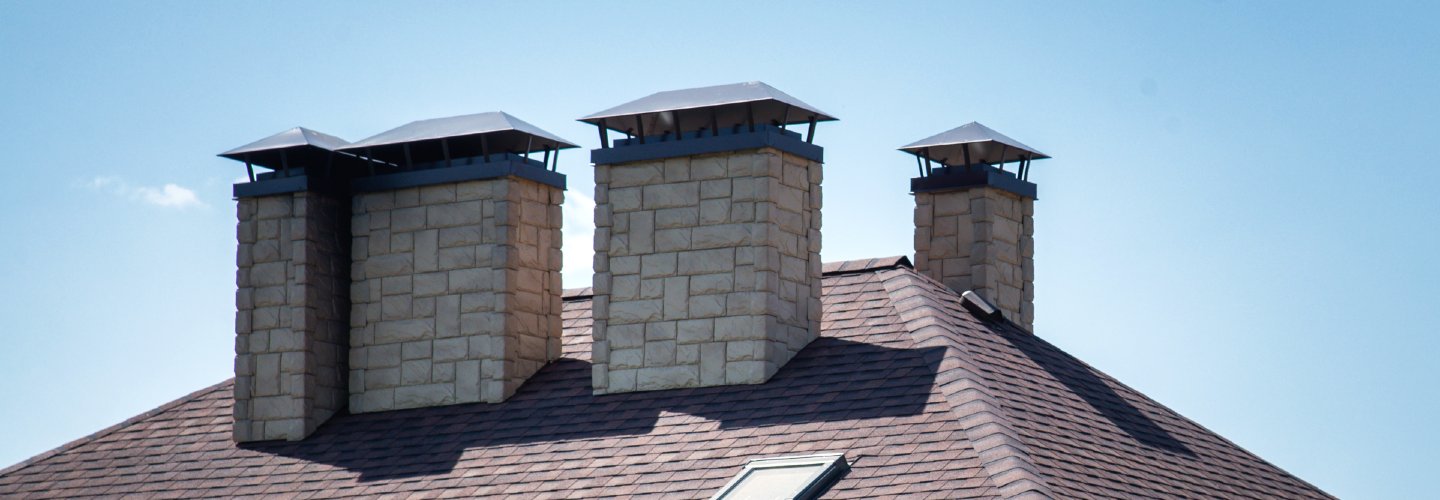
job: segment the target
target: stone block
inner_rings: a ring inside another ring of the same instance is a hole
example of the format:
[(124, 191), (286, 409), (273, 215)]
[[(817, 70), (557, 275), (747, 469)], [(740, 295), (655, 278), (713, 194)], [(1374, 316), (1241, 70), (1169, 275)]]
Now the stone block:
[(643, 347), (645, 340), (645, 324), (625, 324), (623, 325), (612, 325), (607, 327), (606, 336), (609, 346), (616, 349), (625, 348), (636, 348)]
[(714, 319), (688, 319), (677, 322), (676, 340), (681, 344), (696, 344), (713, 340), (714, 323)]
[(677, 253), (660, 253), (658, 254), (650, 254), (641, 256), (641, 263), (640, 276), (643, 278), (660, 278), (674, 276), (677, 270)]
[(665, 208), (694, 206), (700, 202), (698, 182), (682, 182), (680, 183), (654, 184), (643, 186), (643, 209), (650, 210)]
[(610, 361), (609, 366), (613, 369), (628, 369), (639, 368), (644, 365), (644, 348), (623, 349), (617, 348), (612, 348), (609, 355)]
[(663, 182), (665, 178), (663, 164), (656, 162), (652, 163), (621, 165), (613, 165), (609, 167), (610, 186), (617, 188), (633, 186), (641, 186)]
[(401, 384), (404, 386), (413, 386), (427, 383), (431, 374), (432, 362), (428, 359), (420, 359), (402, 362), (401, 371)]
[(640, 369), (637, 376), (636, 385), (637, 390), (654, 390), (689, 387), (695, 387), (699, 385), (699, 368), (692, 365), (687, 366), (649, 367)]
[(383, 321), (378, 324), (375, 331), (376, 341), (382, 343), (393, 343), (419, 340), (433, 337), (434, 333), (433, 319), (410, 319), (409, 320)]
[(638, 187), (627, 188), (609, 189), (609, 195), (610, 205), (612, 206), (613, 212), (617, 215), (624, 212), (629, 212), (640, 210), (642, 206), (642, 190)]
[(698, 220), (699, 208), (695, 206), (688, 207), (668, 208), (655, 211), (655, 225), (656, 229), (689, 228), (695, 226)]
[(766, 365), (765, 361), (732, 361), (725, 364), (725, 384), (757, 384), (764, 383), (768, 377)]
[(649, 367), (658, 367), (671, 366), (676, 363), (675, 356), (676, 346), (676, 342), (672, 340), (655, 340), (646, 342), (644, 348), (644, 366)]
[(655, 234), (655, 250), (659, 252), (673, 252), (691, 249), (691, 228), (681, 228), (679, 229), (667, 229), (657, 230)]
[(394, 407), (399, 408), (415, 408), (450, 404), (455, 402), (455, 389), (451, 384), (431, 384), (423, 385), (397, 387), (394, 392)]
[(409, 253), (402, 253), (398, 254), (380, 255), (370, 257), (365, 263), (365, 273), (368, 278), (405, 275), (413, 273), (413, 256)]
[(698, 250), (679, 253), (679, 272), (685, 275), (710, 274), (734, 270), (735, 264), (734, 256), (736, 252), (731, 248), (722, 248), (718, 249)]
[(694, 249), (705, 249), (740, 246), (751, 244), (750, 228), (748, 224), (721, 224), (695, 227), (692, 231), (691, 242)]
[(724, 384), (726, 380), (726, 345), (722, 343), (706, 343), (700, 345), (700, 378), (702, 385), (709, 386)]

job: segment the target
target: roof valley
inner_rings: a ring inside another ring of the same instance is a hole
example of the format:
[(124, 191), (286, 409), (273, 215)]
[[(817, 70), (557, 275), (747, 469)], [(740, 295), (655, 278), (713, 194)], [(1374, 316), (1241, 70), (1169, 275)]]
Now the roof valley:
[(939, 295), (945, 293), (943, 286), (921, 275), (892, 268), (881, 273), (881, 279), (896, 311), (918, 347), (943, 347), (948, 349), (940, 367), (940, 387), (981, 460), (990, 480), (1005, 498), (1030, 497), (1057, 498), (1045, 481), (1027, 446), (988, 387), (988, 382), (969, 360), (973, 358), (964, 346), (955, 340), (959, 335), (955, 326), (941, 320), (950, 316)]

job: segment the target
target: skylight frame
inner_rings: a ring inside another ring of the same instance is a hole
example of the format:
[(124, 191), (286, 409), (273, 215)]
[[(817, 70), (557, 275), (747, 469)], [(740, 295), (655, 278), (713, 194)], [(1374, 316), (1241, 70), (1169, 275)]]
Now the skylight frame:
[(728, 495), (733, 492), (756, 471), (797, 467), (816, 467), (815, 471), (808, 476), (794, 491), (776, 493), (787, 493), (789, 498), (799, 500), (809, 500), (817, 498), (840, 476), (849, 470), (849, 464), (842, 452), (799, 456), (753, 459), (746, 463), (746, 467), (714, 495), (711, 500), (726, 500)]

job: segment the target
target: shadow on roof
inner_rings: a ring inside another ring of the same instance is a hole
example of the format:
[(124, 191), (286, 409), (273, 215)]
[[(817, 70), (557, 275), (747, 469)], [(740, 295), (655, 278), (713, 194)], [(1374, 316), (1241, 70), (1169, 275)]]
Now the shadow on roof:
[(1144, 446), (1193, 457), (1195, 453), (1152, 419), (1117, 393), (1089, 367), (1077, 359), (1033, 335), (1020, 333), (1008, 328), (995, 330), (1009, 343), (1067, 387), (1070, 392), (1079, 396), (1116, 426)]
[[(683, 419), (688, 432), (706, 433), (709, 439), (725, 439), (730, 431), (775, 425), (843, 421), (915, 415), (926, 411), (944, 348), (900, 349), (823, 337), (810, 344), (766, 384), (685, 389), (592, 396), (590, 362), (566, 358), (548, 365), (527, 382), (514, 397), (502, 404), (471, 404), (355, 415), (338, 415), (305, 441), (252, 443), (241, 446), (256, 451), (333, 465), (358, 472), (362, 481), (448, 474), (467, 451), (466, 460), (486, 459), (512, 463), (526, 453), (553, 452), (559, 443), (598, 439), (602, 441), (563, 447), (580, 453), (595, 448), (615, 448), (642, 443), (642, 436), (666, 433), (660, 418), (662, 412), (699, 416), (714, 423)], [(804, 438), (790, 434), (786, 439)]]

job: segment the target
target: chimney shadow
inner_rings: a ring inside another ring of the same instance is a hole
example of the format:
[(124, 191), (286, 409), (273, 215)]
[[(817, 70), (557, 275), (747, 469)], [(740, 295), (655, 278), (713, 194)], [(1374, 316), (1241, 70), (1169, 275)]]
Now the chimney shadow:
[[(481, 458), (496, 466), (515, 463), (518, 455), (549, 452), (556, 443), (598, 439), (620, 440), (653, 433), (662, 412), (683, 413), (715, 421), (720, 431), (777, 425), (921, 415), (931, 396), (943, 348), (901, 349), (824, 337), (812, 342), (766, 384), (682, 389), (594, 396), (591, 392), (591, 363), (567, 357), (552, 363), (533, 376), (512, 398), (501, 404), (469, 404), (374, 413), (337, 415), (306, 440), (295, 442), (272, 441), (240, 444), (245, 449), (340, 467), (360, 474), (360, 482), (449, 474), (467, 450), (509, 447)], [(622, 442), (602, 442), (564, 447), (578, 452), (590, 447), (620, 447)]]
[(1075, 358), (1033, 335), (1006, 328), (992, 330), (999, 332), (1002, 338), (1068, 388), (1070, 392), (1080, 397), (1119, 429), (1144, 446), (1164, 451), (1194, 457), (1195, 453), (1141, 410), (1132, 404), (1119, 394), (1089, 367)]

